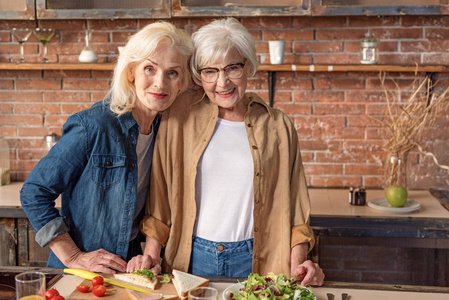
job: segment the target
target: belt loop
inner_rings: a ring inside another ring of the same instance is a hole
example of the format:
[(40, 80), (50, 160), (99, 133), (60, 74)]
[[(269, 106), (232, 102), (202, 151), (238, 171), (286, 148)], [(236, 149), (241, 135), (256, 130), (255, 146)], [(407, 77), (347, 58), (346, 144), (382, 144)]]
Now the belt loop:
[(252, 257), (253, 253), (253, 239), (250, 239), (246, 240), (249, 252)]

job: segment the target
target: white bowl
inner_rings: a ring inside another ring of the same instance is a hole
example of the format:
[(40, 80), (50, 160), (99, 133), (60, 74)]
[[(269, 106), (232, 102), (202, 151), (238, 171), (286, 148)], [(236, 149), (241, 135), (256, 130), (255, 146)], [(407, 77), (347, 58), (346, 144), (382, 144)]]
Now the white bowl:
[(241, 283), (237, 283), (229, 286), (224, 290), (222, 297), (223, 300), (230, 300), (230, 298), (228, 294), (227, 296), (227, 291), (232, 291), (236, 293), (238, 293), (240, 289), (244, 287), (245, 286)]

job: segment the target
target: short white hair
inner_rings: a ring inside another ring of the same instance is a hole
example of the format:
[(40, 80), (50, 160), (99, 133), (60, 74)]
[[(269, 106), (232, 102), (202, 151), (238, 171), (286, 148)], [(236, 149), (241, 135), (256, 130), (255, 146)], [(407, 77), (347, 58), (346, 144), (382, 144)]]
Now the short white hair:
[(172, 24), (164, 21), (160, 21), (148, 25), (130, 37), (129, 41), (121, 52), (115, 67), (109, 96), (111, 101), (110, 108), (116, 114), (121, 115), (132, 110), (136, 102), (136, 93), (134, 84), (128, 80), (128, 73), (133, 72), (133, 68), (153, 54), (159, 44), (162, 43), (171, 47), (178, 51), (183, 58), (181, 74), (183, 83), (180, 92), (185, 91), (190, 83), (190, 74), (188, 64), (190, 57), (193, 52), (193, 43), (189, 35)]
[(251, 77), (256, 73), (258, 64), (254, 39), (245, 27), (238, 21), (234, 18), (216, 20), (202, 27), (192, 35), (195, 50), (191, 60), (190, 65), (194, 81), (198, 84), (202, 86), (201, 77), (198, 70), (225, 57), (234, 48), (246, 59), (245, 68), (248, 76)]

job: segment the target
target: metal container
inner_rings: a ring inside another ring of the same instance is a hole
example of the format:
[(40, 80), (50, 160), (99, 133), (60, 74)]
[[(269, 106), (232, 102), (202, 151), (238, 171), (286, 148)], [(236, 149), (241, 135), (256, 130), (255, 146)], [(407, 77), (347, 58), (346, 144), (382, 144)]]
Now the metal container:
[(378, 50), (379, 39), (375, 38), (371, 33), (371, 35), (367, 33), (364, 38), (360, 39), (361, 53), (361, 58), (360, 60), (361, 64), (377, 64), (379, 57), (379, 48)]

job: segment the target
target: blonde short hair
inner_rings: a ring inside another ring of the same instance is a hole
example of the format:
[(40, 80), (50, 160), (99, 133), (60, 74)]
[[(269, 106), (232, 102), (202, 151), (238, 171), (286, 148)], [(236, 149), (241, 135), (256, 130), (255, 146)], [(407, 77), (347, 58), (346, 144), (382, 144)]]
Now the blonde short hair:
[(181, 74), (183, 83), (181, 92), (186, 90), (189, 84), (191, 78), (188, 65), (189, 59), (193, 52), (193, 43), (189, 35), (172, 24), (164, 21), (160, 21), (148, 25), (130, 37), (129, 41), (121, 52), (115, 67), (110, 92), (109, 90), (110, 104), (110, 109), (116, 114), (121, 115), (132, 110), (135, 105), (136, 99), (136, 91), (133, 83), (128, 80), (128, 73), (133, 71), (134, 67), (153, 54), (160, 42), (165, 43), (177, 50), (183, 58), (182, 72)]
[(194, 44), (195, 50), (191, 60), (190, 65), (194, 81), (198, 84), (202, 86), (201, 78), (198, 70), (212, 63), (225, 58), (228, 53), (234, 48), (246, 59), (245, 68), (249, 77), (254, 76), (257, 70), (258, 63), (255, 46), (255, 42), (253, 38), (246, 28), (238, 21), (234, 18), (228, 18), (214, 21), (202, 27), (191, 36)]

